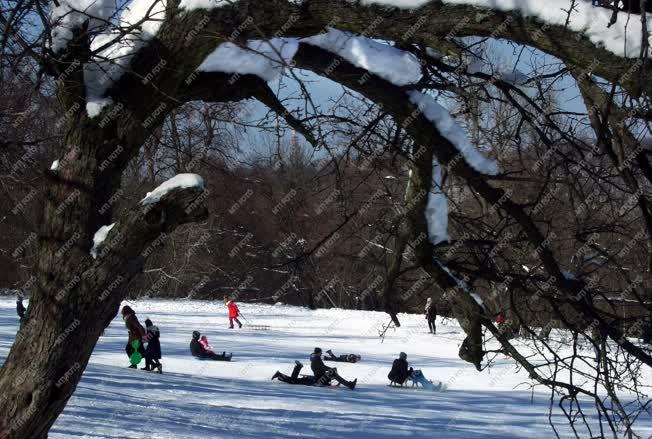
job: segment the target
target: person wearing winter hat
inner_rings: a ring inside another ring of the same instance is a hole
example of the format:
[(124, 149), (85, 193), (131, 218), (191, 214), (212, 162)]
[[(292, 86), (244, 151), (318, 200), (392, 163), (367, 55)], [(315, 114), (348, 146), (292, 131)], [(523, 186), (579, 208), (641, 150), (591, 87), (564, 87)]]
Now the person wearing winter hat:
[(146, 334), (147, 342), (147, 346), (145, 350), (146, 367), (142, 369), (149, 371), (157, 370), (158, 373), (162, 373), (162, 365), (159, 360), (161, 359), (160, 332), (157, 326), (153, 325), (152, 321), (149, 318), (145, 320), (147, 335)]
[(390, 380), (390, 385), (397, 384), (402, 386), (413, 371), (412, 367), (408, 369), (407, 354), (404, 352), (400, 352), (399, 357), (393, 361), (391, 370), (388, 375), (388, 379)]
[(311, 366), (317, 384), (322, 385), (330, 385), (331, 380), (336, 380), (338, 383), (343, 384), (353, 390), (355, 387), (357, 382), (357, 378), (350, 382), (338, 375), (336, 368), (331, 368), (325, 365), (322, 359), (322, 348), (316, 347), (310, 356)]
[[(195, 330), (192, 334), (192, 339), (190, 343), (190, 348), (191, 354), (195, 357), (202, 359), (208, 359), (218, 361), (230, 361), (232, 357), (232, 354), (227, 355), (224, 351), (221, 356), (217, 354), (211, 350), (206, 348), (201, 342), (201, 336), (200, 332)], [(204, 336), (205, 343), (208, 347), (208, 341)]]

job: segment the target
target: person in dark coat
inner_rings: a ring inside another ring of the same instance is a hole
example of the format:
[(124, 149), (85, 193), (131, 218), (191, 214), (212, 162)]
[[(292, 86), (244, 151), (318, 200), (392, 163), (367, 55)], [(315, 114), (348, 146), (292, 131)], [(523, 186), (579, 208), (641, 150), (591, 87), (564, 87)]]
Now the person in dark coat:
[(212, 351), (207, 349), (200, 343), (200, 339), (201, 335), (199, 331), (193, 331), (192, 338), (190, 344), (190, 348), (191, 354), (195, 357), (202, 359), (208, 359), (218, 361), (230, 361), (233, 354), (227, 355), (224, 351), (221, 356)]
[(325, 365), (322, 359), (322, 348), (316, 347), (310, 357), (311, 366), (315, 379), (319, 385), (330, 385), (331, 380), (335, 379), (338, 383), (343, 384), (353, 390), (357, 382), (357, 378), (350, 382), (338, 375), (336, 368), (331, 368)]
[(437, 314), (437, 309), (435, 304), (430, 296), (427, 300), (425, 307), (425, 317), (428, 323), (430, 333), (436, 334), (436, 326), (435, 322)]
[(23, 304), (23, 297), (22, 293), (17, 295), (16, 304), (16, 310), (21, 322), (22, 323), (25, 317), (26, 308)]
[(161, 359), (160, 332), (157, 326), (154, 325), (150, 319), (145, 319), (146, 330), (147, 346), (145, 350), (146, 367), (142, 370), (152, 371), (156, 369), (158, 373), (162, 373), (162, 365), (159, 360)]
[(652, 345), (652, 318), (648, 318), (646, 322), (647, 324), (643, 327), (641, 335), (641, 338), (643, 342), (644, 343)]
[(401, 352), (398, 358), (394, 360), (392, 366), (391, 370), (388, 375), (388, 379), (390, 380), (390, 385), (395, 384), (403, 385), (407, 379), (413, 371), (412, 367), (408, 369), (407, 354), (403, 352)]
[(326, 350), (328, 356), (325, 356), (324, 359), (326, 361), (340, 362), (355, 363), (361, 360), (361, 356), (354, 354), (342, 354), (337, 356), (330, 350)]
[[(122, 309), (122, 316), (128, 331), (128, 341), (125, 350), (127, 354), (130, 358), (135, 351), (133, 345), (134, 340), (138, 340), (138, 352), (143, 356), (145, 356), (145, 351), (143, 345), (143, 341), (146, 340), (146, 332), (142, 325), (139, 322), (133, 309), (126, 305)], [(128, 368), (137, 368), (137, 364), (131, 364)]]
[(278, 371), (272, 376), (271, 380), (277, 379), (288, 384), (297, 385), (306, 385), (311, 386), (315, 385), (317, 381), (314, 376), (309, 376), (299, 377), (299, 373), (303, 367), (302, 363), (298, 361), (295, 361), (295, 366), (290, 377)]

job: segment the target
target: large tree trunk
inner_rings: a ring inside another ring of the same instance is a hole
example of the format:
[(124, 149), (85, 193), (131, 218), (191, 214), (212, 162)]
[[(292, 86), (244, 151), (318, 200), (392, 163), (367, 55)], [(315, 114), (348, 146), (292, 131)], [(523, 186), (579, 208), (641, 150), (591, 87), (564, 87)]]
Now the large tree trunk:
[(70, 127), (66, 137), (67, 151), (58, 171), (54, 171), (42, 221), (37, 282), (29, 306), (27, 321), (20, 330), (0, 374), (0, 383), (4, 396), (0, 401), (0, 429), (7, 438), (44, 438), (74, 391), (101, 332), (116, 314), (121, 300), (125, 297), (128, 281), (141, 270), (144, 260), (151, 251), (142, 251), (149, 246), (157, 244), (178, 225), (206, 217), (207, 211), (201, 198), (202, 188), (177, 189), (169, 193), (153, 206), (138, 205), (117, 221), (94, 260), (89, 253), (94, 233), (101, 225), (110, 223), (110, 209), (99, 209), (119, 186), (122, 165), (101, 166), (104, 157), (109, 156), (118, 142), (108, 140), (82, 116), (75, 126)]

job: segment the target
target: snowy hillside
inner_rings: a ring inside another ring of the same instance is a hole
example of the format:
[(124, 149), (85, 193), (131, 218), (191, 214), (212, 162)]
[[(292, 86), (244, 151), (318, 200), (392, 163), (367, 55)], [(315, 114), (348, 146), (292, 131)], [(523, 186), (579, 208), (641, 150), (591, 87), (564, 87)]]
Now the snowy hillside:
[[(164, 375), (129, 369), (124, 349), (126, 334), (123, 322), (117, 317), (99, 341), (77, 391), (51, 431), (50, 438), (78, 437), (149, 438), (284, 438), (288, 437), (353, 438), (411, 437), (474, 438), (553, 438), (548, 419), (549, 394), (541, 386), (531, 393), (527, 376), (516, 372), (512, 362), (502, 359), (497, 366), (480, 373), (456, 356), (462, 337), (459, 327), (451, 321), (445, 324), (438, 320), (438, 336), (428, 335), (426, 321), (419, 315), (400, 315), (404, 327), (390, 331), (382, 344), (378, 336), (378, 328), (389, 321), (384, 313), (337, 310), (310, 310), (298, 307), (240, 304), (246, 326), (241, 330), (228, 330), (224, 307), (221, 303), (149, 300), (131, 303), (141, 321), (148, 317), (161, 329)], [(269, 379), (276, 370), (290, 374), (295, 359), (302, 360), (309, 374), (308, 356), (315, 346), (333, 350), (336, 354), (359, 353), (363, 362), (356, 364), (333, 363), (344, 378), (359, 380), (357, 389), (292, 386)], [(411, 365), (423, 370), (427, 378), (447, 383), (448, 392), (388, 388), (387, 374), (392, 361), (400, 351), (406, 351)], [(192, 330), (199, 330), (208, 337), (215, 350), (234, 352), (233, 363), (194, 360), (189, 354), (188, 344)], [(2, 299), (0, 303), (0, 362), (5, 359), (18, 325), (13, 301)], [(638, 432), (643, 438), (652, 435), (652, 416), (638, 420)], [(563, 437), (573, 437), (563, 416), (556, 410), (553, 419)], [(250, 323), (271, 326), (267, 332), (247, 329)]]

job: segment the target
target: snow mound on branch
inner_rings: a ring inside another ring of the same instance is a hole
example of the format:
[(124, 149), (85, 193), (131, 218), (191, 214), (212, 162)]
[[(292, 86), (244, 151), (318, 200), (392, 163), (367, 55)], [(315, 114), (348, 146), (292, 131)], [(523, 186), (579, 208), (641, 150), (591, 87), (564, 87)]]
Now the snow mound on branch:
[(99, 247), (105, 240), (109, 232), (115, 225), (115, 223), (111, 224), (100, 227), (96, 233), (94, 234), (93, 241), (94, 244), (90, 251), (91, 256), (95, 259), (97, 258), (97, 251)]
[(141, 202), (142, 205), (146, 205), (153, 204), (159, 201), (161, 197), (162, 197), (174, 189), (181, 188), (199, 187), (204, 188), (205, 186), (203, 178), (196, 174), (185, 173), (183, 174), (179, 174), (165, 181), (151, 192), (148, 192)]
[(493, 76), (493, 77), (517, 86), (525, 85), (528, 82), (529, 78), (525, 73), (515, 68), (510, 68), (504, 65), (495, 66), (485, 60), (482, 53), (474, 53), (470, 55), (467, 67), (467, 72), (472, 74), (475, 73), (482, 73)]
[(289, 38), (273, 38), (269, 40), (252, 40), (247, 43), (247, 48), (242, 48), (230, 42), (222, 43), (209, 55), (205, 59), (197, 69), (197, 71), (256, 75), (266, 81), (271, 81), (277, 78), (285, 67), (291, 62), (298, 48), (298, 40)]
[(432, 180), (432, 186), (429, 193), (425, 213), (430, 241), (434, 244), (449, 240), (447, 231), (448, 223), (448, 199), (442, 188), (442, 181), (443, 171), (439, 163), (433, 159)]
[(104, 107), (113, 103), (113, 101), (110, 97), (106, 98), (99, 97), (95, 96), (87, 96), (86, 110), (88, 115), (91, 118), (97, 117), (101, 112)]
[(105, 106), (112, 103), (111, 99), (105, 97), (106, 92), (113, 83), (118, 81), (128, 67), (134, 54), (148, 41), (156, 35), (165, 17), (165, 0), (132, 0), (125, 7), (120, 16), (118, 26), (95, 36), (91, 42), (91, 50), (96, 52), (89, 63), (84, 65), (84, 80), (87, 91), (87, 102), (86, 109), (89, 117), (96, 117)]
[(189, 11), (197, 9), (210, 9), (224, 6), (233, 3), (233, 0), (181, 0), (181, 1), (178, 7), (181, 9), (185, 9)]
[(81, 28), (86, 20), (89, 20), (88, 30), (93, 31), (106, 22), (115, 11), (115, 2), (111, 0), (60, 0), (57, 7), (54, 2), (51, 2), (51, 10), (49, 21), (52, 27), (51, 32), (51, 40), (49, 43), (50, 47), (55, 53), (65, 49), (73, 37), (73, 31)]
[(462, 127), (454, 120), (446, 109), (435, 101), (432, 96), (413, 90), (407, 92), (410, 102), (416, 105), (421, 112), (429, 121), (433, 123), (439, 132), (456, 147), (469, 165), (479, 172), (490, 175), (496, 175), (498, 172), (498, 166), (495, 161), (485, 157), (469, 140)]
[(421, 65), (418, 60), (413, 54), (373, 40), (372, 39), (331, 28), (328, 28), (327, 32), (317, 35), (302, 39), (301, 41), (321, 48), (342, 57), (356, 66), (364, 69), (398, 86), (402, 86), (418, 82), (422, 78)]
[(60, 161), (58, 160), (54, 160), (51, 165), (50, 170), (53, 171), (57, 171), (59, 169)]
[[(612, 12), (609, 8), (593, 6), (588, 0), (580, 0), (575, 2), (575, 7), (569, 17), (568, 11), (571, 4), (571, 0), (442, 0), (444, 4), (459, 5), (466, 5), (506, 12), (516, 12), (525, 17), (537, 19), (549, 25), (565, 26), (568, 19), (568, 26), (571, 30), (584, 33), (592, 43), (601, 46), (618, 56), (632, 58), (640, 56), (642, 28), (640, 15), (632, 14), (631, 18), (627, 20), (627, 12), (620, 12), (617, 22), (607, 28)], [(415, 8), (428, 4), (431, 0), (362, 0), (363, 4), (375, 4), (405, 8)], [(470, 16), (471, 24), (474, 20)]]

